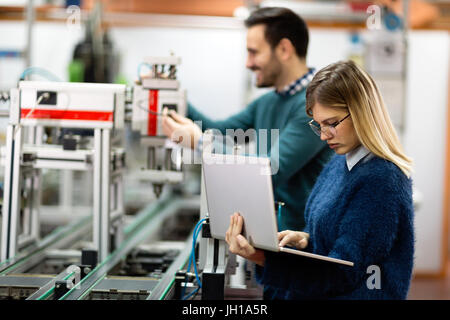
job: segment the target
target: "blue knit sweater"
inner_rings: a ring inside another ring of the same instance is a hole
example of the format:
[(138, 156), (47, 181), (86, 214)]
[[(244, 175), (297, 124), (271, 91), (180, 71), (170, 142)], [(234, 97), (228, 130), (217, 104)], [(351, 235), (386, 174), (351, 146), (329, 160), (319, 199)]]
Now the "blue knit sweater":
[(304, 231), (310, 234), (309, 244), (306, 251), (354, 262), (353, 267), (282, 253), (266, 252), (265, 268), (257, 267), (257, 279), (277, 292), (276, 298), (283, 299), (406, 299), (413, 269), (414, 239), (412, 192), (411, 182), (396, 165), (383, 159), (375, 157), (366, 162), (360, 161), (350, 172), (347, 167), (345, 156), (336, 155), (326, 166), (317, 181), (308, 200), (305, 211), (306, 226)]

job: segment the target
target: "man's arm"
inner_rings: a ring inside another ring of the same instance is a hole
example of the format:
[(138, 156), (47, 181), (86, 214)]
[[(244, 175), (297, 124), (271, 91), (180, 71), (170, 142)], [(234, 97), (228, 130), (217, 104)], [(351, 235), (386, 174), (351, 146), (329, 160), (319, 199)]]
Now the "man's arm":
[[(188, 103), (188, 108), (187, 117), (183, 117), (175, 112), (166, 109), (163, 111), (162, 126), (164, 134), (172, 140), (185, 146), (194, 149), (198, 147), (202, 140), (202, 132), (209, 129), (219, 130), (224, 137), (225, 137), (227, 129), (239, 129), (246, 130), (254, 126), (254, 113), (255, 103), (253, 103), (237, 114), (232, 116), (227, 119), (219, 121), (212, 120), (195, 109), (192, 105)], [(223, 144), (226, 140), (218, 142)]]
[(188, 103), (187, 117), (196, 123), (201, 122), (201, 127), (202, 131), (210, 129), (216, 129), (220, 131), (224, 136), (227, 129), (243, 129), (244, 131), (254, 126), (254, 103), (252, 103), (243, 110), (236, 114), (226, 119), (222, 120), (213, 120), (206, 116), (200, 112), (192, 105)]

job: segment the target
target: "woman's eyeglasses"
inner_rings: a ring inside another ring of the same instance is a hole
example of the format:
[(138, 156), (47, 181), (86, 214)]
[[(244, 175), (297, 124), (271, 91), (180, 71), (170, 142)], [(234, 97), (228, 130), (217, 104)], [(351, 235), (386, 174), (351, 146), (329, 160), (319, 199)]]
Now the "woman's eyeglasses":
[(322, 132), (323, 133), (327, 136), (335, 136), (337, 132), (336, 127), (347, 118), (350, 116), (350, 113), (342, 119), (341, 120), (329, 125), (320, 126), (315, 123), (314, 124), (314, 120), (309, 121), (309, 125), (312, 130), (316, 135), (320, 137)]

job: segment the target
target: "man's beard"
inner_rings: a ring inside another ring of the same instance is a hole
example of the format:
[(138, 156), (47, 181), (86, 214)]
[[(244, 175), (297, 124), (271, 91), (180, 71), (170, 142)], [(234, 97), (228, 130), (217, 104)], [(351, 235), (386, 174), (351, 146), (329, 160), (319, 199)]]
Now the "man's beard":
[[(281, 73), (281, 64), (274, 54), (272, 54), (271, 58), (268, 64), (266, 65), (264, 73), (261, 74), (261, 82), (258, 82), (258, 78), (257, 80), (256, 87), (261, 88), (273, 87)], [(259, 67), (258, 69), (252, 70), (254, 71), (261, 70)]]

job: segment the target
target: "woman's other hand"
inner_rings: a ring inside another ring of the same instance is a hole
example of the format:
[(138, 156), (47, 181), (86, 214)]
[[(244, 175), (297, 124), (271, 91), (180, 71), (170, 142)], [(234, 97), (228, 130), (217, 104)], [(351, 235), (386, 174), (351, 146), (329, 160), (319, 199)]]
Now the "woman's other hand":
[(309, 238), (309, 234), (304, 232), (296, 231), (286, 230), (278, 233), (279, 247), (283, 247), (287, 245), (292, 246), (298, 249), (303, 249), (307, 247)]

